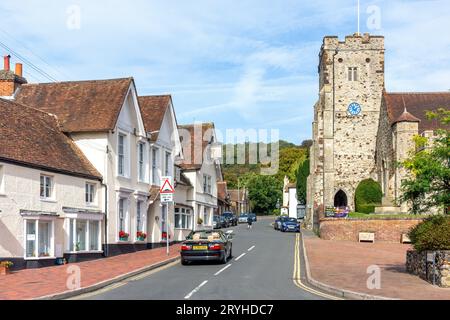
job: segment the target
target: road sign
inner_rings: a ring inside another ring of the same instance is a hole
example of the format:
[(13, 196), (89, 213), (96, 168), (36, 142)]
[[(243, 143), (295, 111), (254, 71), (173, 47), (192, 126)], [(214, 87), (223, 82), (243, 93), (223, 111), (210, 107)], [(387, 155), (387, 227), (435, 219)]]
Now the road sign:
[(173, 201), (173, 195), (175, 191), (173, 187), (172, 177), (170, 176), (165, 176), (161, 178), (160, 198), (162, 203), (174, 202)]
[(161, 178), (161, 184), (160, 193), (163, 194), (173, 194), (175, 191), (173, 187), (172, 177), (170, 176), (165, 176)]

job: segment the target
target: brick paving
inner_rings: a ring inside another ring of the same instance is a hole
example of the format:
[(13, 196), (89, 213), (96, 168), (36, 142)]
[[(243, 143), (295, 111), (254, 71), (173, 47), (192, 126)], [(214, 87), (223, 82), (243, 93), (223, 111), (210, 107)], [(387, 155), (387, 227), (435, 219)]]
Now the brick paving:
[(97, 283), (111, 279), (116, 277), (178, 256), (179, 254), (180, 244), (170, 246), (170, 255), (166, 256), (166, 247), (126, 254), (95, 260), (77, 263), (72, 263), (60, 266), (55, 266), (36, 269), (27, 269), (13, 272), (6, 276), (0, 276), (0, 300), (31, 299), (56, 294), (68, 291), (66, 283), (69, 275), (67, 267), (75, 265), (79, 266), (81, 271), (81, 288), (88, 287)]
[[(327, 285), (356, 292), (399, 299), (428, 300), (450, 300), (450, 289), (437, 287), (432, 285), (416, 276), (407, 273), (405, 268), (406, 252), (410, 247), (410, 245), (383, 242), (367, 243), (360, 243), (356, 242), (323, 240), (313, 235), (303, 233), (303, 236), (312, 278)], [(381, 289), (367, 289), (367, 280), (369, 276), (366, 269), (373, 264), (381, 268)]]

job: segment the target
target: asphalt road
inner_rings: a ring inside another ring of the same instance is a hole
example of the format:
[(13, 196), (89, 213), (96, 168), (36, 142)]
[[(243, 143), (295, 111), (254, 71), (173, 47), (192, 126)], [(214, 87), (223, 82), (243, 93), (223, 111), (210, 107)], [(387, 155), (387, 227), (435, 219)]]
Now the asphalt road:
[(264, 300), (302, 300), (323, 299), (330, 298), (314, 291), (302, 288), (298, 281), (295, 284), (293, 278), (299, 262), (295, 263), (296, 258), (295, 249), (302, 246), (296, 245), (296, 234), (275, 231), (270, 224), (273, 220), (260, 218), (253, 226), (252, 230), (247, 230), (247, 225), (243, 224), (230, 228), (234, 230), (233, 247), (233, 258), (224, 265), (213, 262), (203, 262), (182, 266), (180, 262), (176, 262), (164, 268), (136, 277), (92, 293), (77, 297), (77, 299), (120, 299), (170, 300), (174, 299), (181, 300), (187, 299), (241, 300), (251, 299)]

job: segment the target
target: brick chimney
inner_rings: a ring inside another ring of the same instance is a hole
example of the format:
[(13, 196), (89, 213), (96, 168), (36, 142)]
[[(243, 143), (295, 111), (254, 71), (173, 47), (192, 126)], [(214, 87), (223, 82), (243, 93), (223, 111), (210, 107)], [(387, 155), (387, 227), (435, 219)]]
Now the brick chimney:
[(16, 63), (15, 68), (15, 72), (12, 71), (10, 67), (10, 62), (11, 56), (7, 54), (4, 58), (4, 66), (3, 70), (0, 70), (0, 97), (9, 97), (13, 96), (17, 89), (23, 84), (28, 83), (24, 77), (23, 79), (22, 68), (23, 68), (21, 63)]

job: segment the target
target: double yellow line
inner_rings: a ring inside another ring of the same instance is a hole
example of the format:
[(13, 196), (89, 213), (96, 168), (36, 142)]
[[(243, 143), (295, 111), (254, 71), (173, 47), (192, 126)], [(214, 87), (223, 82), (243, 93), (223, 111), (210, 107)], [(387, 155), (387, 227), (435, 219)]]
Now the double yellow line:
[(344, 299), (340, 298), (330, 295), (321, 292), (311, 288), (302, 283), (301, 278), (301, 267), (300, 244), (300, 235), (298, 232), (296, 235), (295, 246), (294, 265), (293, 280), (295, 285), (303, 290), (315, 295), (328, 299), (333, 300), (342, 300)]

